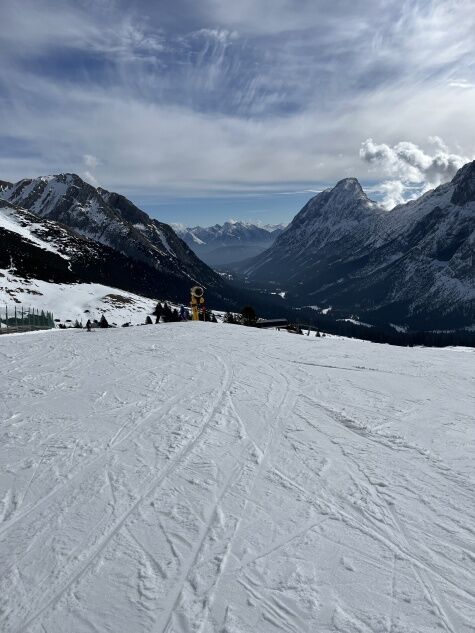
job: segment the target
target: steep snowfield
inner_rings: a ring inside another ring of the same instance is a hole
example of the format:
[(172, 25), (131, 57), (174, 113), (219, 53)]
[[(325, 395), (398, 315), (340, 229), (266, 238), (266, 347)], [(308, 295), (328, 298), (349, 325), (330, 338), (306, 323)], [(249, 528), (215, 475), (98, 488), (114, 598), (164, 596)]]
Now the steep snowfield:
[(94, 332), (62, 331), (0, 337), (0, 490), (0, 630), (4, 633), (174, 632), (228, 633), (319, 632), (368, 633), (469, 633), (475, 621), (475, 539), (473, 385), (474, 355), (467, 349), (403, 349), (341, 339), (317, 339), (223, 325), (188, 323)]

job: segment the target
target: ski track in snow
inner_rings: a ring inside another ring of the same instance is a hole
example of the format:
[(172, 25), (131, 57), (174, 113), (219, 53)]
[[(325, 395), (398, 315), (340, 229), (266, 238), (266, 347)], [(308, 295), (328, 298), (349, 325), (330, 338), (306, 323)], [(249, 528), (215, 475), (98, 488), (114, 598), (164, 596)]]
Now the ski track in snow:
[(405, 349), (335, 338), (315, 339), (224, 325), (187, 323), (91, 332), (72, 330), (0, 338), (0, 631), (7, 633), (84, 633), (95, 632), (206, 633), (330, 632), (344, 633), (467, 633), (475, 629), (474, 389), (474, 356), (472, 350)]

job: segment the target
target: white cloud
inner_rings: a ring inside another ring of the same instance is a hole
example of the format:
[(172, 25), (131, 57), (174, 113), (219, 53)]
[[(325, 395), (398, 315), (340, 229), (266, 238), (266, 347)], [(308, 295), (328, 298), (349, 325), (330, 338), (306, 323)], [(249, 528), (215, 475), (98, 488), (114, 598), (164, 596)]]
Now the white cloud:
[[(299, 0), (299, 5), (297, 10), (294, 0), (241, 0), (237, 2), (231, 2), (227, 0), (204, 0), (203, 4), (209, 19), (218, 20), (220, 24), (224, 24), (229, 28), (234, 27), (246, 33), (257, 34), (278, 34), (296, 30), (322, 28), (328, 32), (332, 28), (333, 32), (337, 29), (352, 38), (360, 28), (368, 29), (370, 20), (360, 8), (366, 8), (370, 10), (376, 8), (378, 0), (366, 0), (365, 7), (359, 7), (347, 0), (319, 0), (317, 4), (314, 0)], [(372, 15), (368, 10), (367, 15)], [(377, 16), (374, 12), (372, 17)]]
[(439, 136), (435, 135), (436, 136), (429, 136), (428, 139), (429, 143), (433, 144), (434, 145), (439, 149), (446, 153), (449, 153), (449, 149), (445, 142)]
[[(12, 0), (5, 0), (2, 4), (2, 31), (0, 37), (0, 51), (6, 59), (15, 60), (28, 58), (30, 54), (41, 55), (59, 49), (99, 54), (109, 57), (112, 61), (154, 60), (164, 49), (164, 38), (160, 30), (151, 28), (141, 16), (134, 15), (124, 9), (118, 11), (114, 3), (110, 6), (95, 3), (85, 7), (81, 1), (53, 3), (47, 0), (23, 0), (19, 2)], [(17, 46), (20, 38), (22, 46)]]
[(464, 79), (459, 79), (461, 80), (456, 80), (449, 82), (449, 87), (459, 88), (464, 89), (474, 89), (475, 87), (475, 83), (471, 82), (468, 81)]
[[(436, 184), (439, 178), (449, 179), (462, 158), (474, 154), (473, 90), (449, 88), (449, 84), (473, 84), (474, 16), (472, 0), (388, 3), (382, 11), (380, 1), (302, 0), (296, 12), (294, 0), (245, 0), (241, 3), (213, 0), (190, 4), (188, 14), (172, 15), (179, 1), (143, 4), (114, 2), (88, 2), (86, 12), (83, 1), (3, 0), (0, 36), (0, 136), (13, 138), (22, 153), (9, 152), (8, 141), (2, 143), (0, 177), (10, 180), (58, 171), (75, 171), (107, 187), (129, 192), (181, 195), (213, 195), (224, 192), (316, 190), (347, 175), (384, 180), (387, 199), (400, 200), (402, 183)], [(373, 142), (374, 159), (359, 162), (357, 152), (363, 140), (368, 137), (387, 140), (382, 146)], [(79, 51), (79, 66), (61, 68), (63, 58), (69, 64)], [(156, 10), (156, 20), (149, 19), (147, 11)], [(441, 138), (457, 153), (450, 153)], [(56, 49), (65, 55), (55, 59)]]
[(392, 178), (381, 186), (384, 196), (384, 205), (389, 208), (407, 200), (407, 193), (409, 188), (416, 183), (421, 185), (421, 190), (425, 191), (451, 179), (455, 174), (457, 170), (471, 159), (466, 156), (450, 153), (447, 146), (439, 136), (429, 137), (429, 142), (435, 145), (435, 153), (431, 154), (427, 153), (413, 142), (402, 141), (392, 146), (385, 143), (377, 144), (370, 137), (363, 142), (360, 151), (360, 158)]
[(438, 137), (431, 137), (431, 141), (437, 143), (437, 149), (433, 155), (428, 154), (414, 143), (406, 141), (402, 141), (392, 146), (385, 143), (377, 144), (370, 138), (364, 141), (360, 150), (360, 157), (364, 160), (381, 168), (389, 175), (398, 178), (404, 182), (423, 183), (430, 185), (437, 185), (452, 178), (460, 167), (471, 159), (466, 156), (450, 153), (444, 142)]
[(83, 178), (94, 186), (97, 187), (99, 183), (94, 173), (100, 162), (96, 156), (89, 154), (83, 154), (83, 162), (86, 168), (82, 173)]
[(391, 209), (397, 205), (405, 202), (406, 200), (405, 196), (406, 188), (402, 182), (397, 180), (383, 182), (380, 186), (380, 191), (383, 195), (383, 199), (382, 203), (388, 210)]
[(238, 38), (238, 32), (234, 30), (230, 31), (226, 29), (217, 29), (203, 28), (188, 35), (191, 37), (203, 37), (213, 39), (223, 44), (227, 44)]
[[(125, 191), (144, 189), (183, 195), (249, 190), (255, 192), (257, 187), (282, 190), (286, 183), (307, 183), (304, 187), (287, 184), (288, 190), (315, 189), (307, 184), (330, 183), (350, 174), (365, 179), (364, 163), (358, 163), (355, 150), (361, 142), (361, 130), (368, 130), (379, 136), (392, 126), (397, 134), (407, 133), (414, 137), (430, 128), (451, 134), (452, 142), (465, 143), (475, 136), (474, 121), (460, 117), (440, 125), (419, 120), (412, 125), (404, 116), (404, 107), (411, 108), (415, 113), (432, 96), (423, 92), (412, 96), (407, 106), (398, 99), (382, 105), (380, 100), (364, 99), (355, 102), (351, 113), (346, 112), (345, 104), (325, 114), (310, 106), (302, 112), (259, 119), (200, 113), (191, 108), (143, 102), (138, 95), (124, 97), (121, 88), (107, 90), (91, 86), (60, 85), (31, 75), (22, 75), (33, 99), (48, 104), (43, 112), (24, 108), (17, 96), (21, 94), (18, 76), (11, 76), (12, 97), (7, 111), (0, 106), (0, 120), (9, 120), (9, 133), (32, 145), (31, 158), (0, 161), (2, 177), (9, 180), (59, 171), (87, 171), (105, 187)], [(428, 155), (415, 144), (377, 145), (367, 140), (368, 161), (370, 148), (375, 155), (369, 164), (372, 177), (423, 182), (438, 173), (448, 179), (462, 159), (435, 147), (434, 155)], [(99, 162), (96, 157), (108, 156)]]
[(99, 185), (98, 181), (95, 177), (89, 170), (85, 170), (82, 175), (84, 179), (95, 187)]
[(99, 160), (94, 156), (90, 154), (84, 154), (83, 158), (85, 166), (94, 169), (98, 166), (99, 162)]

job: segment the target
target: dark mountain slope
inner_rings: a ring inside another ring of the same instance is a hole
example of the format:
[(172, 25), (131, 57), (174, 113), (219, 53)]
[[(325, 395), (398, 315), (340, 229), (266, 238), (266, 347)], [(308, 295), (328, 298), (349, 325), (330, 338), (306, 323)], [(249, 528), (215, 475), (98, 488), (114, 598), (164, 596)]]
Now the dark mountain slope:
[(270, 249), (239, 267), (252, 284), (271, 280), (287, 291), (288, 299), (296, 305), (312, 305), (381, 324), (390, 322), (420, 329), (456, 328), (474, 325), (475, 278), (473, 259), (475, 237), (475, 161), (464, 166), (450, 183), (445, 184), (415, 200), (387, 212), (368, 199), (355, 179), (340, 181), (334, 189), (322, 192), (308, 202)]
[[(122, 196), (93, 187), (74, 174), (60, 174), (60, 175), (21, 181), (5, 189), (1, 195), (6, 201), (27, 209), (36, 215), (61, 223), (76, 234), (93, 240), (108, 248), (107, 252), (110, 260), (112, 252), (116, 253), (113, 259), (122, 256), (127, 263), (123, 268), (123, 273), (116, 273), (114, 277), (121, 276), (120, 287), (129, 288), (133, 280), (127, 278), (128, 270), (142, 264), (141, 269), (148, 271), (145, 277), (149, 278), (155, 274), (154, 284), (147, 283), (154, 293), (162, 295), (165, 289), (174, 296), (182, 294), (184, 288), (198, 283), (206, 287), (215, 298), (224, 298), (228, 293), (222, 278), (201, 261), (175, 233), (169, 225), (154, 220)], [(102, 261), (102, 266), (108, 267), (108, 262)]]
[[(158, 276), (155, 269), (141, 261), (135, 260), (107, 246), (93, 240), (77, 235), (67, 228), (54, 221), (47, 220), (0, 200), (0, 216), (10, 218), (17, 226), (10, 226), (11, 231), (0, 224), (0, 268), (13, 268), (20, 277), (37, 279), (60, 283), (95, 282), (151, 297), (162, 297), (186, 302), (189, 292), (190, 284), (188, 280), (169, 275), (165, 272)], [(24, 230), (19, 232), (19, 227)]]

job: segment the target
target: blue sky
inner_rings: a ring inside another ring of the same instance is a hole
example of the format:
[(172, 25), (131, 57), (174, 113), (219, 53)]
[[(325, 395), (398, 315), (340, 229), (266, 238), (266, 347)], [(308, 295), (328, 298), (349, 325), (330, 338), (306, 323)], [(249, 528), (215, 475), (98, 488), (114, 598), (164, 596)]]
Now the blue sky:
[(313, 193), (347, 176), (357, 176), (375, 198), (391, 206), (451, 178), (457, 168), (475, 156), (475, 12), (473, 0), (362, 0), (357, 2), (346, 0), (158, 0), (154, 2), (111, 0), (1, 0), (0, 45), (0, 179), (11, 180), (71, 170), (90, 182), (124, 194), (161, 219), (190, 225), (218, 223), (230, 217), (267, 222), (288, 221)]

